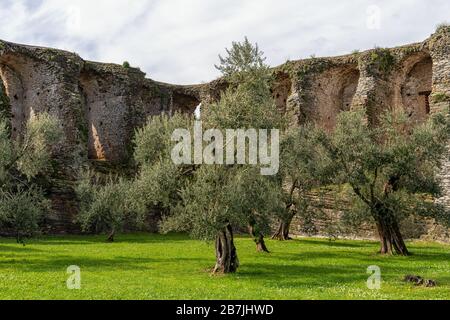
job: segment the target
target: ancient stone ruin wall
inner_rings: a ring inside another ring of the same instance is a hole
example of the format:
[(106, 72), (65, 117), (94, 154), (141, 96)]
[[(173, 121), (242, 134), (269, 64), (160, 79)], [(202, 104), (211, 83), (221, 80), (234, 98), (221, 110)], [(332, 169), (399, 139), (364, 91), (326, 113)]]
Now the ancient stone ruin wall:
[(77, 176), (76, 169), (80, 163), (106, 162), (116, 164), (126, 163), (130, 157), (131, 143), (135, 129), (145, 123), (147, 116), (177, 111), (192, 112), (200, 102), (200, 90), (195, 86), (178, 86), (160, 83), (145, 78), (145, 74), (137, 69), (113, 65), (85, 61), (76, 54), (58, 50), (21, 45), (0, 41), (0, 111), (11, 119), (12, 139), (17, 139), (23, 131), (24, 124), (34, 113), (47, 112), (59, 119), (65, 133), (65, 141), (59, 145), (52, 148), (57, 165), (50, 192), (54, 212), (48, 217), (49, 232), (73, 232), (79, 229), (74, 223), (77, 207), (73, 186)]
[[(281, 109), (294, 110), (297, 123), (314, 121), (329, 131), (333, 131), (339, 111), (361, 108), (366, 110), (369, 123), (376, 124), (383, 111), (391, 109), (400, 109), (405, 110), (413, 122), (418, 124), (424, 121), (432, 113), (447, 110), (450, 106), (450, 27), (444, 27), (424, 42), (390, 49), (376, 49), (344, 56), (331, 58), (316, 58), (286, 63), (275, 70), (282, 81), (275, 85), (276, 91), (274, 96)], [(403, 228), (406, 235), (412, 237), (424, 235), (441, 240), (449, 240), (449, 231), (429, 221), (411, 219), (404, 222)], [(439, 200), (450, 208), (450, 161), (446, 160), (442, 169), (444, 196)], [(338, 221), (338, 209), (329, 204), (320, 211), (328, 212), (325, 220)], [(318, 219), (312, 223), (316, 233), (326, 234), (324, 219)], [(305, 235), (304, 221), (296, 221), (296, 231)], [(369, 228), (354, 236), (373, 236)], [(281, 83), (290, 84), (290, 89), (286, 90)]]
[[(135, 68), (127, 68), (117, 65), (85, 61), (76, 54), (58, 50), (20, 45), (0, 41), (0, 112), (5, 111), (10, 115), (13, 138), (17, 138), (23, 130), (23, 124), (32, 114), (45, 111), (59, 118), (67, 136), (63, 144), (54, 147), (54, 153), (59, 165), (50, 191), (54, 212), (49, 220), (50, 232), (70, 232), (78, 229), (73, 222), (77, 209), (73, 187), (76, 178), (74, 169), (79, 162), (114, 164), (126, 164), (130, 156), (132, 138), (135, 130), (144, 124), (148, 116), (177, 111), (192, 113), (202, 101), (216, 100), (227, 86), (223, 78), (204, 85), (180, 86), (161, 83), (146, 78), (144, 73)], [(450, 107), (450, 28), (444, 27), (424, 42), (390, 49), (376, 49), (363, 52), (356, 52), (345, 56), (291, 61), (273, 69), (275, 82), (272, 91), (276, 104), (280, 109), (292, 112), (294, 125), (310, 121), (316, 122), (329, 131), (333, 130), (338, 112), (363, 107), (367, 112), (369, 123), (376, 123), (379, 116), (383, 111), (392, 108), (400, 108), (406, 110), (411, 118), (419, 124), (431, 113)], [(450, 162), (446, 162), (442, 172), (446, 194), (441, 200), (450, 206)]]

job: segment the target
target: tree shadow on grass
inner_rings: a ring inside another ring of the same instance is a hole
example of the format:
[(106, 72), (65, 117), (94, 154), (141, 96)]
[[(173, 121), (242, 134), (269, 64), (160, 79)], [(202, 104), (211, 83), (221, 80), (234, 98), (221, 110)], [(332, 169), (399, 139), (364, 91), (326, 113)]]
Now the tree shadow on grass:
[(429, 252), (425, 253), (421, 251), (417, 250), (414, 251), (411, 251), (411, 253), (409, 257), (404, 257), (406, 258), (410, 258), (415, 261), (418, 262), (448, 262), (450, 267), (450, 251), (449, 253), (439, 252), (437, 251), (433, 253)]
[(297, 253), (274, 253), (273, 255), (277, 260), (284, 261), (298, 261), (303, 262), (319, 260), (323, 260), (331, 262), (335, 261), (350, 260), (359, 261), (367, 263), (374, 260), (375, 258), (383, 257), (375, 253), (372, 255), (365, 252), (334, 252), (312, 251), (304, 251)]
[(58, 271), (65, 272), (66, 268), (75, 264), (86, 271), (136, 271), (160, 269), (164, 271), (164, 263), (171, 264), (176, 263), (185, 264), (193, 263), (207, 264), (209, 260), (201, 258), (189, 258), (181, 257), (165, 258), (129, 257), (120, 257), (116, 256), (109, 258), (100, 258), (65, 256), (58, 255), (54, 257), (50, 256), (46, 259), (35, 256), (28, 257), (24, 256), (17, 256), (13, 259), (5, 260), (0, 260), (0, 270), (4, 268), (13, 268), (18, 271), (25, 272), (53, 272)]
[[(297, 287), (305, 287), (309, 288), (320, 287), (336, 287), (348, 285), (354, 285), (364, 288), (370, 274), (367, 273), (367, 267), (371, 264), (365, 263), (344, 263), (332, 265), (334, 263), (313, 265), (309, 260), (306, 264), (279, 264), (279, 265), (267, 263), (247, 263), (243, 264), (238, 274), (239, 279), (250, 281), (261, 281), (265, 287), (282, 288), (286, 288), (291, 289)], [(442, 270), (436, 270), (437, 274), (425, 266), (414, 266), (404, 265), (391, 267), (387, 264), (384, 266), (381, 265), (383, 279), (400, 286), (406, 285), (403, 281), (405, 275), (421, 273), (420, 275), (426, 278), (434, 274), (439, 287), (448, 287), (450, 284), (450, 276), (442, 273)]]
[(366, 241), (354, 242), (352, 240), (346, 241), (348, 240), (338, 240), (328, 241), (324, 240), (304, 239), (296, 239), (295, 242), (301, 245), (303, 244), (306, 245), (313, 245), (340, 248), (338, 247), (345, 248), (371, 248), (378, 244), (375, 241), (371, 242)]
[[(322, 258), (345, 257), (346, 253), (353, 258), (359, 257), (368, 260), (375, 258), (382, 258), (387, 259), (391, 258), (410, 259), (417, 262), (430, 261), (442, 262), (449, 261), (450, 263), (450, 245), (447, 251), (445, 246), (425, 246), (421, 245), (417, 246), (412, 242), (408, 242), (407, 246), (410, 252), (409, 256), (390, 255), (381, 255), (379, 252), (378, 241), (362, 241), (359, 243), (335, 241), (337, 242), (305, 239), (298, 240), (293, 240), (301, 246), (304, 245), (306, 246), (315, 245), (322, 250), (312, 251), (307, 250), (297, 253), (287, 254), (283, 254), (292, 258), (303, 258), (300, 256), (305, 256), (308, 258)], [(349, 251), (345, 252), (340, 251), (322, 251), (324, 247), (329, 247), (334, 249), (343, 248), (358, 248), (362, 250)]]
[(140, 244), (153, 244), (162, 243), (167, 244), (179, 242), (185, 242), (192, 241), (190, 238), (182, 234), (171, 234), (165, 235), (146, 233), (136, 233), (132, 234), (117, 234), (114, 242), (107, 242), (107, 235), (99, 235), (55, 236), (45, 237), (30, 239), (27, 243), (27, 245), (50, 245), (54, 246), (73, 245), (108, 244), (125, 244), (129, 243)]
[(288, 288), (292, 288), (296, 286), (327, 286), (331, 287), (340, 284), (359, 283), (364, 284), (367, 280), (366, 266), (348, 265), (343, 266), (331, 265), (284, 265), (258, 264), (246, 263), (239, 272), (239, 278), (253, 281), (258, 280), (266, 284), (265, 286), (280, 288), (284, 287)]
[(432, 263), (450, 264), (450, 253), (447, 253), (438, 251), (425, 253), (417, 251), (412, 251), (410, 256), (387, 255), (383, 255), (374, 250), (373, 252), (363, 251), (350, 251), (346, 252), (338, 251), (333, 252), (327, 251), (303, 251), (296, 253), (278, 253), (274, 254), (274, 259), (285, 261), (298, 261), (302, 262), (317, 261), (321, 264), (328, 260), (330, 264), (336, 263), (341, 264), (348, 262), (359, 263), (362, 265), (368, 266), (372, 264), (389, 267), (405, 267), (405, 264), (413, 265), (413, 267), (418, 267), (414, 264), (420, 264), (417, 266), (427, 266)]
[(24, 246), (19, 244), (15, 244), (11, 243), (10, 245), (0, 245), (0, 256), (2, 253), (9, 252), (16, 252), (20, 253), (27, 252), (27, 253), (34, 252), (42, 252), (42, 250), (34, 248), (32, 248), (28, 246)]

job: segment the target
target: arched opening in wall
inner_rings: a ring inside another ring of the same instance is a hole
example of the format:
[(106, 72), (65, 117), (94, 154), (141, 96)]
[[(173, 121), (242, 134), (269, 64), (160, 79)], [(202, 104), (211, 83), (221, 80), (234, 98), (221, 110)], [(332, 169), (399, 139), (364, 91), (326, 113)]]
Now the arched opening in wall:
[(81, 129), (87, 144), (87, 152), (89, 160), (106, 160), (106, 155), (103, 138), (102, 131), (103, 122), (100, 117), (102, 108), (103, 108), (100, 98), (99, 86), (96, 80), (88, 74), (82, 74), (80, 78), (79, 87), (84, 111), (85, 121)]
[(338, 94), (338, 102), (341, 106), (339, 111), (348, 111), (351, 109), (354, 97), (358, 86), (360, 75), (359, 70), (353, 69), (343, 76), (342, 81), (341, 90)]
[(200, 103), (196, 108), (194, 112), (194, 116), (196, 120), (201, 120), (201, 112), (202, 104)]
[(185, 92), (178, 92), (174, 91), (172, 97), (172, 108), (171, 112), (179, 112), (191, 114), (195, 112), (196, 108), (198, 107), (201, 102), (198, 98), (192, 95), (184, 93)]
[(30, 115), (30, 109), (25, 106), (24, 85), (23, 87), (22, 79), (14, 69), (8, 65), (3, 63), (0, 60), (0, 114), (10, 120), (11, 134), (12, 139), (19, 139), (23, 131), (23, 128)]
[(292, 83), (289, 74), (281, 72), (277, 74), (276, 73), (275, 82), (271, 90), (273, 99), (274, 99), (276, 105), (279, 110), (285, 112), (287, 109), (287, 105), (289, 97), (292, 91)]
[(355, 65), (337, 67), (330, 69), (318, 75), (313, 82), (309, 93), (312, 98), (310, 100), (312, 105), (309, 107), (312, 113), (312, 118), (321, 126), (326, 130), (330, 132), (335, 129), (338, 114), (343, 111), (349, 111), (352, 106), (354, 97), (359, 83), (360, 73)]
[(431, 57), (428, 55), (422, 55), (416, 58), (415, 56), (413, 61), (407, 61), (405, 68), (406, 75), (401, 89), (402, 101), (403, 107), (407, 114), (414, 123), (420, 123), (426, 120), (430, 112), (430, 97), (432, 90), (432, 71), (433, 65)]
[(0, 119), (10, 119), (11, 117), (11, 113), (9, 99), (8, 95), (7, 95), (5, 86), (2, 78), (0, 76)]
[(87, 142), (88, 158), (92, 160), (105, 161), (118, 164), (128, 161), (131, 154), (130, 142), (132, 133), (130, 117), (131, 117), (130, 105), (128, 92), (120, 86), (117, 86), (117, 79), (113, 73), (102, 74), (92, 70), (88, 69), (82, 71), (79, 80), (80, 94), (83, 98), (83, 105), (85, 116), (85, 122), (84, 129), (87, 136)]

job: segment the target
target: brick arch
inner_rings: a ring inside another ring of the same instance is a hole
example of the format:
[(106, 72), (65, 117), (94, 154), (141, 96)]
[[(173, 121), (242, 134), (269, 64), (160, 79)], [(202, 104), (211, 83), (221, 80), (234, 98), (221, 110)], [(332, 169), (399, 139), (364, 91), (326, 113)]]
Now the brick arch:
[(352, 108), (360, 77), (360, 72), (357, 65), (351, 64), (334, 67), (316, 76), (311, 85), (314, 95), (310, 98), (311, 104), (310, 117), (325, 129), (329, 131), (333, 130), (336, 124), (337, 117), (340, 112), (349, 110)]
[(124, 96), (116, 92), (109, 90), (113, 79), (100, 77), (94, 73), (82, 71), (80, 75), (79, 82), (79, 88), (84, 116), (84, 137), (89, 160), (102, 160), (114, 162), (120, 162), (126, 158), (126, 146), (128, 143), (127, 119), (128, 108), (126, 104)]
[(282, 72), (278, 72), (275, 76), (275, 80), (271, 90), (273, 98), (278, 109), (282, 111), (287, 111), (288, 100), (292, 92), (292, 82), (290, 77), (288, 73)]
[(403, 82), (400, 89), (401, 95), (401, 105), (413, 122), (423, 122), (427, 117), (430, 112), (430, 103), (429, 98), (432, 91), (433, 64), (431, 56), (425, 52), (412, 57), (404, 62), (403, 69), (404, 75)]
[(8, 106), (3, 106), (9, 109), (5, 110), (10, 119), (11, 125), (11, 135), (13, 139), (19, 138), (22, 132), (23, 132), (25, 123), (29, 118), (32, 111), (31, 106), (26, 103), (26, 88), (23, 82), (21, 73), (16, 71), (17, 66), (15, 66), (11, 59), (8, 59), (3, 55), (0, 60), (0, 79), (3, 93), (8, 99)]
[(10, 118), (11, 112), (10, 107), (9, 96), (6, 91), (6, 89), (3, 78), (1, 75), (1, 66), (0, 68), (0, 117), (5, 117)]
[(427, 50), (410, 53), (398, 62), (394, 75), (390, 78), (389, 87), (385, 88), (386, 94), (388, 108), (404, 110), (414, 123), (420, 123), (426, 119), (429, 112), (429, 96), (432, 90), (433, 68), (433, 61)]
[(79, 87), (85, 123), (84, 133), (87, 146), (88, 159), (95, 160), (105, 160), (106, 157), (103, 145), (103, 141), (100, 140), (100, 117), (96, 117), (99, 111), (99, 105), (95, 99), (95, 97), (100, 96), (98, 84), (95, 78), (90, 76), (88, 73), (81, 73), (79, 81)]
[(193, 94), (186, 93), (181, 90), (174, 90), (172, 94), (172, 105), (171, 107), (173, 112), (179, 112), (191, 114), (195, 112), (196, 108), (198, 107), (201, 102), (200, 98), (197, 96)]

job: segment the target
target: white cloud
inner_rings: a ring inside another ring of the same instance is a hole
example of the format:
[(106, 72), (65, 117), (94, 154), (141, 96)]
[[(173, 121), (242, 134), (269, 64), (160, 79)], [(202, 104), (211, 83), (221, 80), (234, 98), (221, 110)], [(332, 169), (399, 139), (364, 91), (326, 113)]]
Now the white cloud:
[[(86, 59), (120, 63), (126, 60), (145, 71), (153, 79), (175, 83), (193, 83), (212, 80), (218, 75), (213, 66), (217, 59), (217, 55), (234, 40), (240, 40), (247, 36), (264, 50), (270, 64), (275, 65), (282, 63), (287, 59), (305, 58), (312, 54), (319, 56), (342, 54), (357, 49), (367, 49), (375, 46), (394, 46), (423, 40), (431, 33), (439, 22), (445, 21), (450, 10), (450, 3), (446, 0), (416, 0), (382, 1), (352, 0), (347, 1), (319, 0), (155, 0), (132, 0), (128, 1), (114, 0), (0, 0), (0, 38), (9, 41), (60, 48), (77, 52)], [(380, 8), (380, 29), (367, 29), (367, 8), (374, 5)]]

